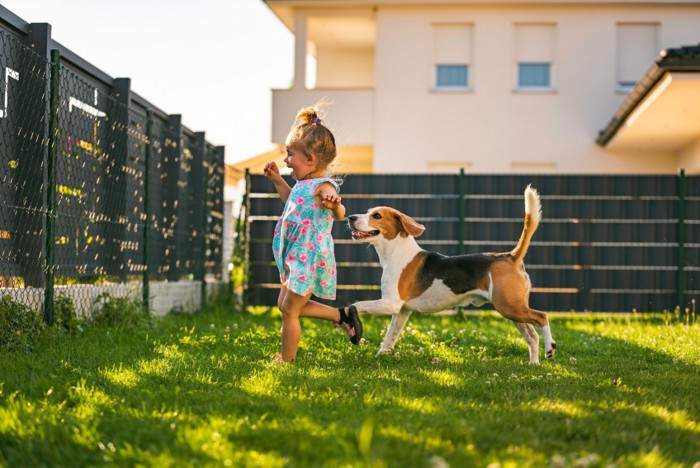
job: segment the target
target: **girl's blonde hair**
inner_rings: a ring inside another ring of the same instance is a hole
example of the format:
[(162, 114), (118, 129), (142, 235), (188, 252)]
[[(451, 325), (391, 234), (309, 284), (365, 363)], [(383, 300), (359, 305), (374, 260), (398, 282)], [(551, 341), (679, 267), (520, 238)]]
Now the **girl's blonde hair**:
[(319, 109), (315, 106), (311, 107), (303, 108), (297, 113), (294, 124), (291, 129), (287, 137), (286, 144), (289, 147), (293, 147), (301, 151), (306, 154), (313, 154), (318, 158), (320, 165), (324, 168), (328, 167), (336, 157), (336, 145), (334, 136), (331, 132), (323, 123), (319, 115)]

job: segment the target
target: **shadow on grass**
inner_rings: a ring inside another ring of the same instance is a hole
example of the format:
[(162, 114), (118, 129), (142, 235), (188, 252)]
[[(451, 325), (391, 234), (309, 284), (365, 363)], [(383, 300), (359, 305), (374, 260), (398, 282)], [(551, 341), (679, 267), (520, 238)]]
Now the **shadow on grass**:
[[(513, 461), (519, 464), (544, 464), (559, 454), (571, 459), (593, 452), (603, 461), (627, 464), (673, 463), (692, 465), (700, 452), (698, 433), (697, 366), (644, 346), (578, 329), (579, 318), (553, 318), (553, 329), (560, 354), (538, 367), (527, 365), (527, 348), (512, 324), (495, 316), (460, 318), (415, 317), (396, 349), (398, 356), (374, 356), (387, 320), (367, 317), (367, 344), (353, 348), (340, 333), (332, 333), (329, 326), (307, 322), (297, 366), (272, 366), (268, 362), (279, 342), (277, 318), (264, 315), (211, 316), (212, 325), (197, 317), (178, 318), (178, 326), (163, 326), (159, 331), (141, 330), (129, 339), (111, 335), (96, 344), (82, 337), (49, 340), (47, 352), (16, 356), (20, 362), (2, 363), (1, 371), (18, 371), (13, 379), (4, 379), (2, 406), (8, 406), (8, 396), (15, 392), (37, 408), (52, 406), (34, 432), (6, 428), (0, 432), (0, 448), (6, 462), (68, 460), (79, 451), (87, 464), (103, 462), (105, 456), (120, 464), (161, 457), (192, 463), (251, 462), (293, 465), (352, 464), (425, 465), (436, 455), (454, 466)], [(35, 375), (45, 369), (54, 369), (47, 375)], [(20, 413), (20, 420), (37, 414)]]

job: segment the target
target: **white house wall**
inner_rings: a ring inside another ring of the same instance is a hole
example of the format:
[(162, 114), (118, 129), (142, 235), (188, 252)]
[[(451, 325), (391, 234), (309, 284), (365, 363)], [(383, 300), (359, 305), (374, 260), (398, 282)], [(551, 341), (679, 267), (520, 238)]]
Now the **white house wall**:
[[(478, 6), (429, 8), (381, 7), (377, 10), (376, 74), (374, 112), (374, 172), (452, 172), (461, 166), (471, 173), (532, 172), (583, 173), (675, 173), (682, 162), (675, 154), (614, 154), (596, 145), (595, 140), (627, 95), (616, 90), (616, 23), (659, 22), (660, 49), (698, 43), (700, 9), (694, 5), (672, 5), (641, 6), (637, 4), (624, 6), (589, 5), (499, 6)], [(514, 36), (516, 23), (555, 23), (553, 81), (555, 92), (515, 92), (516, 69)], [(473, 25), (473, 52), (470, 74), (472, 91), (433, 91), (433, 24), (462, 23)]]

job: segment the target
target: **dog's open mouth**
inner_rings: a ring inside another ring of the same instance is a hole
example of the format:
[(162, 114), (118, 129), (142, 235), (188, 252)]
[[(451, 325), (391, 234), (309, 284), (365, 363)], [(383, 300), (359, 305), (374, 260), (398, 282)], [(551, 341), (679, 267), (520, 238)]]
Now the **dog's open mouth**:
[(366, 231), (362, 231), (354, 229), (353, 229), (351, 234), (353, 239), (356, 240), (362, 240), (370, 238), (377, 236), (380, 232), (379, 230)]

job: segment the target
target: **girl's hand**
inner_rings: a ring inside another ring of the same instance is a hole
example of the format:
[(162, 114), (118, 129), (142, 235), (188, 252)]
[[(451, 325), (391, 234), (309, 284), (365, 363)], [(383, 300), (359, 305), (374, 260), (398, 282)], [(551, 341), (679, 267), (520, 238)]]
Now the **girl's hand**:
[(334, 220), (341, 220), (345, 215), (345, 208), (342, 204), (342, 198), (337, 193), (335, 188), (329, 183), (322, 183), (315, 193), (319, 204), (324, 209), (330, 210)]
[(275, 162), (270, 162), (265, 165), (263, 170), (264, 176), (270, 180), (274, 185), (279, 195), (282, 202), (285, 204), (291, 192), (291, 189), (281, 175), (278, 167)]
[(269, 179), (275, 179), (280, 177), (280, 174), (279, 169), (275, 162), (270, 162), (265, 165), (264, 170), (264, 175)]
[(342, 199), (339, 195), (335, 194), (323, 194), (321, 197), (321, 202), (323, 207), (330, 210), (335, 211), (341, 204)]

